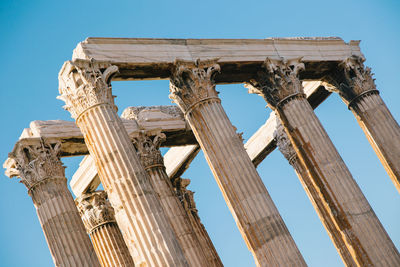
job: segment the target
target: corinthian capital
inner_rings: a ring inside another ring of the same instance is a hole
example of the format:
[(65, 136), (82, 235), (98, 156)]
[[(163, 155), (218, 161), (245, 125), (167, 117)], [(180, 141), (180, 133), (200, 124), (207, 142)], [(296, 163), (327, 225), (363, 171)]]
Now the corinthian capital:
[(201, 101), (214, 98), (214, 99), (218, 98), (218, 93), (215, 89), (215, 85), (214, 78), (215, 74), (220, 72), (220, 67), (217, 63), (217, 60), (211, 60), (191, 62), (176, 60), (172, 72), (170, 86), (170, 98), (186, 113), (190, 111), (195, 105)]
[(165, 134), (159, 131), (154, 134), (147, 133), (144, 131), (140, 131), (133, 136), (133, 144), (135, 147), (138, 154), (140, 160), (145, 169), (155, 166), (164, 166), (163, 162), (163, 158), (159, 149), (161, 144), (166, 140)]
[(29, 190), (38, 184), (45, 181), (50, 178), (53, 179), (65, 179), (65, 169), (59, 157), (61, 146), (61, 142), (46, 142), (39, 138), (38, 140), (29, 142), (29, 143), (22, 141), (17, 144), (13, 152), (9, 154), (9, 158), (4, 165), (6, 169), (6, 175), (10, 177), (20, 176), (21, 181)]
[(115, 222), (114, 210), (113, 209), (107, 198), (107, 193), (104, 191), (96, 191), (94, 192), (85, 194), (76, 199), (75, 201), (85, 227), (89, 233), (96, 229), (98, 227), (106, 223)]
[(332, 76), (328, 76), (324, 78), (326, 83), (324, 84), (327, 90), (339, 93), (342, 98), (349, 105), (356, 99), (361, 95), (368, 92), (373, 92), (377, 93), (376, 87), (370, 67), (365, 67), (363, 63), (365, 60), (364, 58), (357, 56), (351, 56), (339, 64), (338, 69)]
[(288, 161), (292, 166), (297, 159), (297, 155), (295, 150), (286, 132), (285, 131), (283, 126), (279, 119), (277, 117), (277, 126), (275, 131), (274, 132), (274, 137), (277, 143), (277, 146), (280, 151), (283, 155)]
[(283, 60), (275, 60), (267, 58), (264, 63), (262, 71), (257, 72), (257, 77), (251, 80), (245, 86), (249, 89), (249, 93), (256, 93), (263, 97), (267, 102), (271, 108), (277, 108), (281, 102), (292, 96), (303, 94), (303, 88), (298, 75), (300, 71), (304, 70), (304, 65), (301, 61), (301, 59)]
[(63, 107), (72, 114), (71, 115), (75, 120), (86, 110), (91, 107), (100, 104), (108, 104), (114, 107), (114, 96), (113, 96), (110, 82), (113, 75), (118, 72), (118, 68), (116, 66), (105, 63), (83, 60), (78, 60), (76, 61), (68, 61), (64, 63), (59, 75), (59, 90), (60, 96), (56, 97), (62, 100), (67, 104)]

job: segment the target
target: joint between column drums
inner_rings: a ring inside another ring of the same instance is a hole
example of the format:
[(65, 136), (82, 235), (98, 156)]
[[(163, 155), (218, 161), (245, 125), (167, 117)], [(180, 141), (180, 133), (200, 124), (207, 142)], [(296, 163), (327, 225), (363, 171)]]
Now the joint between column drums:
[(189, 113), (196, 107), (200, 104), (204, 102), (206, 102), (210, 101), (215, 100), (220, 103), (221, 101), (219, 97), (209, 97), (202, 99), (195, 103), (190, 106), (189, 107), (184, 113), (185, 118), (188, 113)]
[(362, 93), (355, 97), (351, 100), (349, 101), (348, 106), (347, 104), (349, 110), (351, 110), (353, 104), (354, 104), (360, 99), (365, 96), (376, 94), (379, 94), (379, 90), (375, 89), (371, 89), (373, 90), (369, 90)]
[(306, 95), (303, 93), (294, 93), (296, 94), (292, 94), (284, 98), (276, 104), (276, 108), (279, 109), (285, 104), (294, 99), (299, 98), (306, 98)]

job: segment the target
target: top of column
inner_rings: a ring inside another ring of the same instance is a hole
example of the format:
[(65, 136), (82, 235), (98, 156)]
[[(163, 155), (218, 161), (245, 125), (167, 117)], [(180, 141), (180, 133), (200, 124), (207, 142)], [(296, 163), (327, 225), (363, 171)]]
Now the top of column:
[(359, 56), (351, 56), (342, 61), (338, 66), (337, 70), (330, 75), (323, 78), (325, 88), (330, 91), (339, 93), (342, 98), (346, 103), (350, 107), (353, 101), (357, 99), (361, 95), (365, 93), (373, 91), (377, 93), (376, 87), (370, 67), (365, 67), (363, 63), (364, 63), (365, 59)]
[(101, 104), (108, 104), (115, 108), (111, 87), (111, 77), (118, 72), (118, 67), (104, 62), (100, 63), (93, 60), (77, 60), (65, 62), (59, 74), (59, 90), (60, 96), (56, 97), (67, 104), (63, 107), (69, 111), (74, 119), (78, 119), (81, 114), (91, 107)]
[(53, 179), (65, 179), (65, 169), (59, 157), (61, 146), (61, 142), (47, 142), (41, 139), (39, 139), (34, 142), (30, 142), (20, 141), (9, 155), (9, 157), (6, 161), (3, 166), (6, 170), (5, 174), (11, 178), (17, 176), (21, 178), (21, 181), (29, 190), (38, 184), (50, 178)]
[(107, 223), (116, 222), (113, 208), (107, 199), (107, 193), (104, 191), (95, 191), (95, 192), (84, 194), (75, 200), (78, 209), (86, 228), (89, 233), (96, 229), (98, 227), (102, 225)]
[(264, 98), (272, 109), (279, 108), (282, 103), (289, 98), (304, 94), (303, 87), (298, 75), (305, 67), (300, 58), (289, 60), (282, 59), (278, 60), (267, 58), (262, 66), (262, 70), (258, 71), (256, 78), (250, 80), (246, 86), (249, 90), (249, 93), (254, 93), (258, 94)]
[(198, 60), (194, 62), (186, 61), (176, 60), (172, 70), (170, 86), (170, 97), (184, 112), (186, 114), (192, 110), (198, 103), (210, 99), (218, 99), (218, 93), (215, 89), (214, 75), (220, 72), (220, 67), (217, 63), (218, 59), (214, 59), (212, 60), (208, 60), (202, 61)]

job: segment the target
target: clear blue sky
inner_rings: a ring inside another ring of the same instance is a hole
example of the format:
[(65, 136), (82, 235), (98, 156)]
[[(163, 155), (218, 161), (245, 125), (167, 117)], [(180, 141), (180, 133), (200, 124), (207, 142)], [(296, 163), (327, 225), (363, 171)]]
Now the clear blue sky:
[[(0, 7), (1, 40), (0, 45), (0, 101), (1, 117), (0, 160), (4, 161), (23, 129), (29, 127), (30, 121), (55, 119), (72, 120), (67, 112), (62, 109), (63, 102), (56, 100), (58, 85), (57, 74), (64, 61), (69, 60), (77, 43), (88, 37), (227, 38), (254, 38), (308, 36), (339, 36), (346, 41), (361, 40), (361, 48), (367, 59), (366, 64), (372, 67), (381, 95), (396, 119), (400, 121), (399, 88), (400, 1), (394, 0), (372, 1), (368, 0), (306, 1), (143, 1), (15, 1), (1, 0)], [(359, 185), (395, 244), (400, 249), (400, 197), (351, 113), (336, 95), (332, 95), (316, 112)], [(276, 150), (257, 168), (309, 266), (343, 266), (341, 261), (313, 209), (292, 168)], [(0, 186), (0, 266), (53, 266), (50, 255), (31, 200), (25, 187), (15, 179), (9, 179), (1, 173)], [(201, 217), (223, 261), (226, 266), (254, 266), (254, 262), (244, 243), (226, 206), (202, 154), (200, 153), (183, 177), (192, 179), (191, 189), (196, 191), (195, 197)], [(258, 96), (248, 94), (242, 85), (219, 86), (223, 105), (234, 124), (247, 140), (265, 121), (270, 111), (265, 108), (265, 102)], [(113, 88), (120, 111), (129, 106), (140, 105), (166, 105), (171, 103), (168, 97), (168, 81), (148, 81), (144, 82), (113, 82)], [(67, 179), (71, 178), (78, 165), (80, 158), (63, 159), (67, 167)]]

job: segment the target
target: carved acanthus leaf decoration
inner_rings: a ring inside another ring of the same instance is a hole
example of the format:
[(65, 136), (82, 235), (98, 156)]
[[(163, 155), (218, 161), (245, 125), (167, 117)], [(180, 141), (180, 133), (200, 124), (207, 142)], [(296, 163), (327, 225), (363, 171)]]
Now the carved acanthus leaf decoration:
[(169, 97), (186, 113), (189, 112), (194, 105), (204, 100), (214, 98), (218, 98), (218, 93), (215, 89), (214, 75), (220, 72), (220, 67), (217, 63), (217, 60), (210, 60), (191, 62), (176, 60), (172, 73), (170, 85), (170, 93)]
[(297, 159), (297, 155), (295, 150), (286, 132), (285, 131), (283, 126), (279, 119), (277, 117), (277, 126), (275, 131), (274, 132), (274, 137), (276, 141), (277, 145), (278, 148), (283, 155), (289, 162), (292, 166)]
[(67, 104), (63, 107), (72, 114), (70, 115), (76, 119), (87, 109), (95, 105), (101, 104), (103, 103), (108, 104), (116, 108), (114, 104), (114, 96), (112, 95), (111, 82), (112, 76), (118, 72), (118, 67), (110, 64), (79, 60), (80, 61), (68, 61), (65, 63), (59, 76), (59, 90), (60, 96), (56, 97)]
[(298, 75), (300, 71), (304, 70), (304, 63), (301, 62), (301, 59), (283, 60), (274, 60), (267, 58), (263, 65), (263, 71), (259, 71), (256, 78), (251, 80), (245, 86), (249, 89), (249, 93), (256, 93), (263, 97), (267, 102), (271, 108), (276, 108), (281, 101), (288, 97), (300, 94), (303, 94), (303, 87)]
[(104, 191), (95, 191), (97, 192), (88, 193), (81, 196), (75, 200), (78, 209), (81, 216), (83, 222), (86, 228), (89, 233), (96, 229), (98, 227), (106, 223), (115, 222), (115, 217), (114, 210), (111, 205), (107, 198), (107, 193)]
[(145, 169), (154, 166), (163, 166), (163, 158), (159, 149), (162, 143), (166, 140), (166, 136), (164, 133), (158, 132), (152, 136), (144, 131), (140, 131), (133, 139), (133, 144), (135, 147), (140, 160)]
[(41, 139), (32, 144), (19, 144), (18, 148), (14, 152), (9, 154), (9, 157), (13, 163), (6, 167), (9, 169), (5, 172), (11, 177), (17, 176), (21, 178), (21, 181), (29, 190), (37, 184), (44, 181), (49, 178), (54, 179), (65, 179), (65, 169), (59, 157), (59, 154), (61, 150), (61, 142), (46, 142)]
[(365, 59), (359, 56), (351, 56), (339, 64), (339, 70), (331, 76), (324, 78), (325, 82), (324, 86), (325, 86), (327, 90), (334, 92), (339, 93), (342, 98), (349, 104), (355, 99), (359, 96), (364, 93), (373, 91), (377, 92), (376, 87), (370, 67), (365, 67), (363, 63)]

